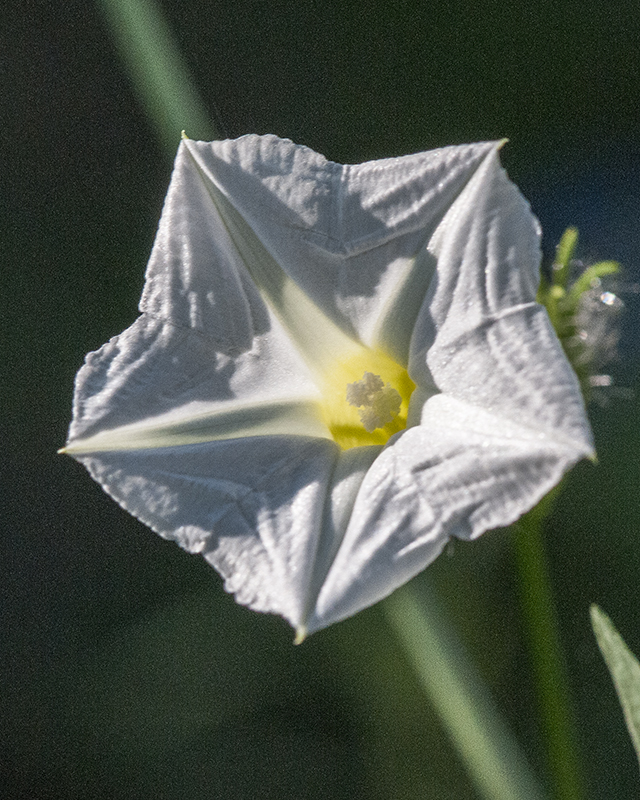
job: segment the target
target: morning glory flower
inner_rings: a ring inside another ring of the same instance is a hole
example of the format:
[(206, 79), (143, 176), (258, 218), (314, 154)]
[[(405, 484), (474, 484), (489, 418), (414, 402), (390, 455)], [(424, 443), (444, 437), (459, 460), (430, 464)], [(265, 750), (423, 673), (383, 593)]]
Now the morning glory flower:
[(272, 136), (249, 135), (233, 141), (181, 142), (148, 268), (137, 321), (87, 358), (76, 379), (73, 418), (65, 451), (77, 459), (119, 504), (161, 535), (202, 556), (220, 572), (237, 601), (259, 611), (280, 614), (297, 630), (298, 639), (372, 605), (425, 568), (452, 537), (472, 540), (487, 530), (510, 524), (537, 503), (576, 461), (594, 452), (579, 386), (544, 310), (535, 300), (539, 277), (539, 227), (526, 202), (499, 165), (497, 142), (457, 146), (352, 166), (337, 165), (309, 149)]

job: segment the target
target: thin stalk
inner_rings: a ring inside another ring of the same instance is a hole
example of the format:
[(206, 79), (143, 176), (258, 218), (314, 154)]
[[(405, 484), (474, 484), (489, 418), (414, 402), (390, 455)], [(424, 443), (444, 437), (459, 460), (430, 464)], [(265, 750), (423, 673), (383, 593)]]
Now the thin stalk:
[(582, 800), (584, 792), (575, 728), (575, 721), (561, 645), (556, 613), (544, 551), (542, 528), (545, 515), (544, 510), (535, 509), (518, 522), (513, 538), (523, 620), (525, 625), (543, 729), (553, 795), (556, 800)]
[(151, 0), (97, 0), (102, 11), (141, 104), (154, 127), (164, 149), (173, 157), (180, 141), (181, 130), (185, 130), (190, 137), (208, 140), (218, 138), (207, 111), (190, 75), (189, 71), (171, 32), (157, 4)]
[(384, 602), (383, 606), (388, 622), (395, 632), (416, 674), (438, 715), (482, 800), (543, 800), (546, 796), (470, 659), (439, 604), (434, 591), (422, 583), (419, 592), (414, 582), (399, 589)]

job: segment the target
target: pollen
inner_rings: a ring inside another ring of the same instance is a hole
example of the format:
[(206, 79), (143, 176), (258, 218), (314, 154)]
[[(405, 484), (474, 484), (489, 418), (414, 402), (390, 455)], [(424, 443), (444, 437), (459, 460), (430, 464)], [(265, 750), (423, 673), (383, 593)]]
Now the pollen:
[(349, 404), (359, 408), (359, 415), (364, 428), (369, 433), (390, 423), (399, 415), (402, 399), (398, 391), (388, 384), (385, 385), (380, 377), (370, 372), (365, 372), (361, 380), (347, 385), (346, 399)]
[(324, 376), (322, 414), (334, 440), (344, 450), (360, 446), (385, 444), (391, 436), (406, 427), (409, 401), (415, 386), (405, 369), (380, 350), (370, 350), (363, 347), (346, 358), (335, 361), (329, 372)]

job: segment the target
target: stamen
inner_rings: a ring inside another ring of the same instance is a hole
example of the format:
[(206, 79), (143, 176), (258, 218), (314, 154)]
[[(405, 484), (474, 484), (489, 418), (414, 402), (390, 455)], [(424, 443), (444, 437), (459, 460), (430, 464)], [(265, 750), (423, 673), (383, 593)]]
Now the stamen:
[(353, 383), (347, 384), (346, 400), (349, 404), (359, 408), (359, 416), (363, 426), (367, 432), (371, 433), (377, 428), (381, 428), (390, 423), (398, 416), (403, 401), (398, 391), (389, 384), (385, 384), (379, 376), (369, 372), (365, 372), (362, 379)]

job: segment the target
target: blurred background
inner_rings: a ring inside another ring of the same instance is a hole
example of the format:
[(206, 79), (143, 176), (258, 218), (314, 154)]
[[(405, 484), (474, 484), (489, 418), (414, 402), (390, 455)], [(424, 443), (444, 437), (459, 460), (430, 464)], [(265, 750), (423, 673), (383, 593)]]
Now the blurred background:
[[(79, 0), (26, 2), (14, 5), (0, 28), (2, 183), (2, 324), (1, 579), (0, 795), (7, 799), (151, 798), (441, 800), (477, 797), (380, 607), (374, 607), (294, 648), (287, 624), (237, 607), (206, 563), (156, 536), (117, 507), (73, 460), (56, 454), (67, 433), (74, 375), (86, 355), (134, 321), (145, 268), (172, 166), (139, 103), (97, 5)], [(336, 162), (351, 163), (469, 141), (509, 137), (502, 160), (542, 223), (547, 257), (567, 224), (578, 225), (583, 260), (617, 259), (625, 266), (619, 292), (627, 307), (614, 389), (590, 408), (600, 463), (577, 465), (545, 533), (590, 799), (627, 798), (638, 795), (638, 767), (609, 678), (591, 632), (587, 606), (597, 601), (612, 618), (631, 648), (640, 655), (640, 397), (639, 393), (640, 169), (640, 5), (583, 0), (415, 2), (194, 0), (160, 3), (212, 118), (227, 137), (270, 132), (312, 147)], [(529, 659), (520, 621), (509, 531), (497, 531), (472, 544), (455, 543), (428, 572), (532, 765), (545, 774)]]

